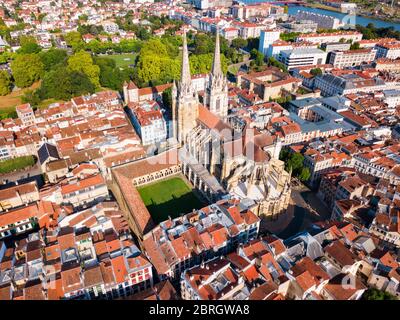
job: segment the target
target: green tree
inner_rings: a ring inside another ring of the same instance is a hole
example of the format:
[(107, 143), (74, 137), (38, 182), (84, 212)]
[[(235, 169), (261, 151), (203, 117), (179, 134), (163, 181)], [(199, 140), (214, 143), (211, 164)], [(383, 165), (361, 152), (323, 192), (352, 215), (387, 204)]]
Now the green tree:
[(299, 180), (303, 182), (305, 182), (309, 180), (311, 175), (309, 168), (305, 167), (302, 167), (298, 176)]
[(264, 63), (264, 54), (259, 51), (256, 49), (252, 49), (250, 53), (251, 59), (254, 59), (256, 67), (257, 66), (262, 66)]
[(135, 33), (138, 38), (142, 40), (146, 40), (150, 39), (151, 35), (147, 29), (143, 27), (139, 26)]
[(360, 49), (360, 43), (358, 42), (353, 42), (355, 43), (351, 44), (350, 50), (356, 50)]
[(100, 82), (99, 78), (100, 74), (100, 67), (94, 64), (92, 58), (90, 54), (84, 51), (79, 51), (73, 55), (68, 58), (68, 70), (71, 71), (81, 72), (81, 73), (85, 74), (96, 88), (100, 87)]
[(18, 54), (11, 64), (11, 68), (13, 76), (15, 80), (15, 83), (18, 87), (23, 88), (27, 87), (31, 85), (36, 81), (40, 79), (41, 75), (43, 74), (44, 66), (40, 58), (37, 54)]
[(285, 71), (286, 71), (286, 66), (282, 63), (278, 61), (273, 57), (269, 57), (268, 61), (268, 65), (271, 66), (273, 66)]
[(59, 100), (68, 100), (75, 96), (78, 96), (84, 94), (92, 93), (95, 91), (95, 87), (87, 75), (82, 72), (70, 70), (64, 66), (59, 66), (49, 72), (44, 76), (41, 86), (39, 90), (39, 95), (41, 99), (45, 99), (52, 98)]
[(314, 68), (310, 70), (310, 72), (313, 76), (322, 75), (323, 72), (322, 71), (320, 68)]
[(39, 55), (44, 66), (45, 71), (48, 71), (58, 64), (61, 64), (65, 62), (67, 57), (67, 52), (64, 50), (53, 48), (52, 48), (47, 51), (41, 51)]
[(128, 79), (124, 72), (123, 72), (118, 68), (116, 66), (115, 60), (108, 58), (100, 57), (96, 57), (93, 62), (100, 67), (100, 82), (101, 86), (109, 88), (115, 90), (121, 90), (123, 81)]
[(21, 99), (23, 103), (28, 103), (32, 105), (33, 106), (38, 106), (39, 104), (42, 100), (39, 94), (39, 91), (37, 90), (27, 90), (24, 94)]
[[(191, 73), (194, 74), (207, 73), (211, 72), (212, 64), (213, 60), (213, 56), (212, 52), (207, 54), (191, 55), (189, 60), (190, 60)], [(227, 60), (224, 55), (221, 55), (221, 64), (222, 70), (225, 74), (227, 71)]]
[(12, 85), (11, 78), (8, 72), (4, 70), (0, 70), (0, 96), (3, 96), (9, 94), (11, 91)]
[(259, 38), (249, 38), (247, 39), (248, 43), (247, 49), (250, 51), (253, 49), (258, 49), (259, 47)]
[(203, 54), (212, 53), (214, 49), (214, 44), (213, 40), (209, 35), (205, 34), (197, 34), (194, 39), (194, 44), (193, 42), (194, 48), (194, 53), (197, 54)]
[(151, 54), (157, 54), (155, 55), (166, 57), (164, 56), (169, 56), (167, 46), (161, 40), (161, 39), (156, 38), (158, 39), (152, 39), (148, 41), (145, 42), (142, 47), (140, 53), (141, 56), (143, 56)]
[(295, 41), (295, 39), (302, 33), (298, 32), (288, 32), (286, 33), (281, 33), (280, 35), (280, 39), (286, 41)]
[(139, 86), (145, 86), (170, 82), (174, 79), (179, 78), (180, 70), (180, 62), (178, 58), (172, 58), (168, 46), (160, 39), (152, 39), (143, 44), (137, 59), (137, 66), (135, 79)]
[(364, 300), (397, 300), (397, 298), (389, 293), (375, 288), (370, 288), (366, 291), (365, 291), (361, 299)]
[(300, 171), (303, 166), (303, 162), (304, 158), (300, 153), (292, 153), (289, 158), (286, 165), (288, 170), (293, 170), (291, 171), (296, 172)]
[(74, 31), (67, 33), (65, 36), (65, 40), (68, 46), (72, 48), (74, 52), (75, 51), (78, 51), (84, 48), (85, 43), (83, 41), (80, 33), (76, 31)]
[(304, 164), (304, 158), (302, 154), (298, 153), (294, 153), (285, 148), (281, 150), (280, 156), (279, 159), (285, 162), (285, 170), (288, 171), (292, 171), (292, 174), (297, 177), (303, 182), (307, 181), (310, 177), (310, 172), (309, 168), (305, 167)]
[(232, 40), (232, 46), (237, 49), (242, 48), (242, 49), (246, 47), (247, 47), (248, 43), (249, 42), (245, 39), (238, 37), (240, 38), (236, 38)]
[(41, 51), (41, 48), (37, 43), (35, 38), (31, 36), (22, 36), (19, 38), (20, 46), (20, 47), (17, 52), (22, 54), (26, 54), (37, 53)]

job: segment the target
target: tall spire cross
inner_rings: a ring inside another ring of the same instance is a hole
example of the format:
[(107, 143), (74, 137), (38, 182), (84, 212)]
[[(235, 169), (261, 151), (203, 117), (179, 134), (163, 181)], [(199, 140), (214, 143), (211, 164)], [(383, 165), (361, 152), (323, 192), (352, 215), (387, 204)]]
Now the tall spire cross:
[(186, 32), (184, 29), (183, 38), (183, 53), (181, 71), (181, 84), (190, 84), (191, 82), (190, 68), (188, 51), (187, 44), (186, 36)]
[(219, 28), (217, 25), (216, 32), (216, 36), (215, 51), (213, 60), (212, 71), (212, 76), (217, 76), (222, 74), (221, 66), (220, 49), (219, 32)]

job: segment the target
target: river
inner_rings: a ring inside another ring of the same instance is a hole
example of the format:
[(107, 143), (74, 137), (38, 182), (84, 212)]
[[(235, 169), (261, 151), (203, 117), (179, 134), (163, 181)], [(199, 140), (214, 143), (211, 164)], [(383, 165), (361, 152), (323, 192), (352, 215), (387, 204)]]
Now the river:
[[(350, 19), (345, 19), (344, 23), (353, 24), (359, 24), (365, 26), (372, 22), (377, 27), (393, 27), (400, 32), (400, 23), (393, 23), (381, 20), (369, 18), (358, 16), (356, 16), (354, 20)], [(289, 6), (289, 14), (294, 15), (300, 10), (302, 10), (317, 13), (335, 17), (341, 20), (346, 16), (346, 14), (327, 10), (321, 9), (302, 6)], [(246, 3), (274, 2), (269, 0), (241, 0)]]

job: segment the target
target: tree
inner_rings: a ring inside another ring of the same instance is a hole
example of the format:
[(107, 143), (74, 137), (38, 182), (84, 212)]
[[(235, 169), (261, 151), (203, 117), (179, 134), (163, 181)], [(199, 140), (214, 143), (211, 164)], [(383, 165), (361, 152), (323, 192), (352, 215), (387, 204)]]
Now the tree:
[(159, 56), (163, 56), (164, 57), (169, 56), (167, 46), (161, 40), (161, 39), (156, 38), (158, 39), (152, 39), (144, 43), (142, 47), (140, 52), (140, 56), (145, 56), (151, 54), (155, 54)]
[(194, 43), (194, 53), (197, 54), (203, 54), (212, 53), (214, 49), (214, 44), (212, 38), (206, 34), (198, 34), (195, 36)]
[(289, 150), (285, 148), (281, 150), (279, 158), (283, 161), (285, 162), (285, 170), (288, 171), (292, 171), (293, 176), (295, 176), (299, 178), (299, 180), (304, 182), (308, 180), (309, 180), (310, 176), (311, 176), (309, 168), (304, 166), (304, 158), (302, 154), (298, 153), (289, 152)]
[(83, 49), (84, 45), (84, 41), (83, 41), (80, 33), (76, 31), (74, 31), (67, 33), (65, 36), (65, 40), (68, 46), (70, 46), (73, 50), (74, 51), (78, 51), (82, 49)]
[(15, 59), (11, 64), (11, 68), (14, 79), (15, 79), (15, 83), (18, 87), (23, 88), (30, 86), (36, 81), (40, 79), (44, 69), (44, 66), (40, 58), (37, 54), (18, 54)]
[(148, 85), (152, 82), (153, 86), (156, 80), (158, 84), (170, 82), (174, 79), (178, 79), (180, 74), (180, 61), (177, 59), (172, 59), (168, 57), (164, 57), (153, 54), (142, 56), (139, 59), (137, 67), (137, 77), (139, 81), (139, 86)]
[(242, 48), (242, 49), (246, 47), (247, 47), (248, 43), (249, 42), (245, 39), (238, 37), (240, 38), (236, 38), (232, 40), (232, 46), (237, 49)]
[(128, 79), (124, 73), (118, 68), (116, 66), (115, 60), (109, 58), (99, 57), (94, 58), (94, 63), (100, 67), (100, 82), (101, 86), (109, 88), (115, 90), (120, 90), (124, 81)]
[(303, 167), (303, 169), (302, 167), (298, 176), (299, 180), (303, 182), (305, 182), (309, 180), (311, 175), (309, 168), (305, 167)]
[(360, 49), (360, 43), (358, 42), (354, 42), (356, 43), (351, 44), (350, 50), (356, 50)]
[(258, 49), (254, 49), (256, 48), (252, 49), (250, 53), (251, 59), (254, 59), (256, 65), (258, 66), (262, 66), (264, 63), (264, 54), (257, 50)]
[(322, 75), (323, 72), (322, 71), (320, 68), (314, 68), (310, 70), (310, 72), (313, 76)]
[(151, 35), (146, 28), (142, 27), (138, 27), (137, 31), (135, 31), (135, 33), (138, 38), (142, 40), (146, 40), (150, 39)]
[(365, 291), (361, 299), (364, 300), (396, 300), (396, 297), (389, 293), (384, 291), (373, 288), (370, 288), (366, 291)]
[(249, 38), (247, 39), (248, 43), (247, 49), (250, 51), (253, 49), (258, 49), (259, 47), (259, 38)]
[(298, 32), (288, 32), (286, 33), (281, 33), (280, 35), (280, 39), (286, 41), (295, 41), (295, 39), (302, 33)]
[(44, 66), (44, 71), (48, 71), (57, 65), (65, 62), (67, 57), (67, 52), (64, 50), (53, 48), (52, 48), (47, 51), (41, 51), (39, 55)]
[(95, 87), (87, 75), (79, 71), (71, 70), (64, 66), (59, 66), (52, 70), (45, 75), (38, 93), (41, 99), (45, 99), (52, 98), (59, 100), (68, 100), (75, 96), (91, 93), (95, 92)]
[(37, 43), (35, 38), (31, 36), (22, 36), (19, 38), (20, 46), (20, 47), (17, 52), (23, 54), (37, 53), (41, 51), (41, 48)]
[[(207, 53), (209, 54), (191, 55), (189, 60), (190, 60), (191, 73), (194, 74), (208, 73), (211, 72), (212, 64), (214, 55), (211, 53)], [(226, 59), (224, 55), (221, 55), (221, 64), (222, 70), (225, 74), (227, 71), (227, 63)]]
[(96, 88), (100, 87), (100, 82), (99, 78), (100, 74), (100, 67), (94, 64), (92, 58), (90, 54), (84, 51), (79, 51), (73, 55), (68, 58), (68, 71), (74, 71), (79, 72), (85, 74)]
[(32, 105), (33, 106), (38, 106), (42, 99), (40, 97), (38, 90), (27, 90), (24, 94), (21, 99), (23, 103), (28, 103)]
[(12, 85), (11, 78), (8, 72), (4, 70), (0, 70), (0, 96), (3, 96), (9, 94), (11, 91)]
[(304, 158), (300, 153), (291, 153), (288, 160), (286, 164), (288, 171), (291, 170), (295, 173), (296, 173), (300, 172), (303, 166), (303, 162)]
[(270, 57), (268, 60), (268, 64), (269, 66), (273, 66), (285, 71), (286, 71), (286, 66), (282, 63), (278, 61), (273, 57)]
[(155, 83), (159, 84), (169, 82), (180, 77), (180, 62), (178, 58), (172, 58), (167, 45), (159, 39), (152, 39), (143, 44), (138, 57), (136, 67), (136, 80), (139, 86), (149, 85), (150, 84), (154, 85)]

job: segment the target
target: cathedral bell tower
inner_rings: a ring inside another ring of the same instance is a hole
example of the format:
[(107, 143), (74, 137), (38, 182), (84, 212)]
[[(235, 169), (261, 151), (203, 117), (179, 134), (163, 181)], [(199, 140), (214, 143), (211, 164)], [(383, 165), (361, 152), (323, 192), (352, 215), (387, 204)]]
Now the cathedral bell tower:
[(196, 127), (197, 123), (199, 101), (198, 98), (197, 93), (192, 84), (190, 70), (189, 60), (186, 36), (186, 32), (184, 30), (183, 39), (183, 48), (181, 72), (181, 77), (177, 84), (174, 80), (172, 91), (172, 103), (174, 136), (180, 144), (184, 144), (188, 133)]
[(214, 57), (213, 61), (212, 70), (209, 76), (206, 89), (206, 103), (210, 111), (215, 114), (223, 118), (227, 116), (228, 112), (228, 85), (227, 80), (225, 76), (222, 71), (221, 65), (220, 48), (219, 34), (219, 30), (217, 27), (216, 34), (216, 40)]

